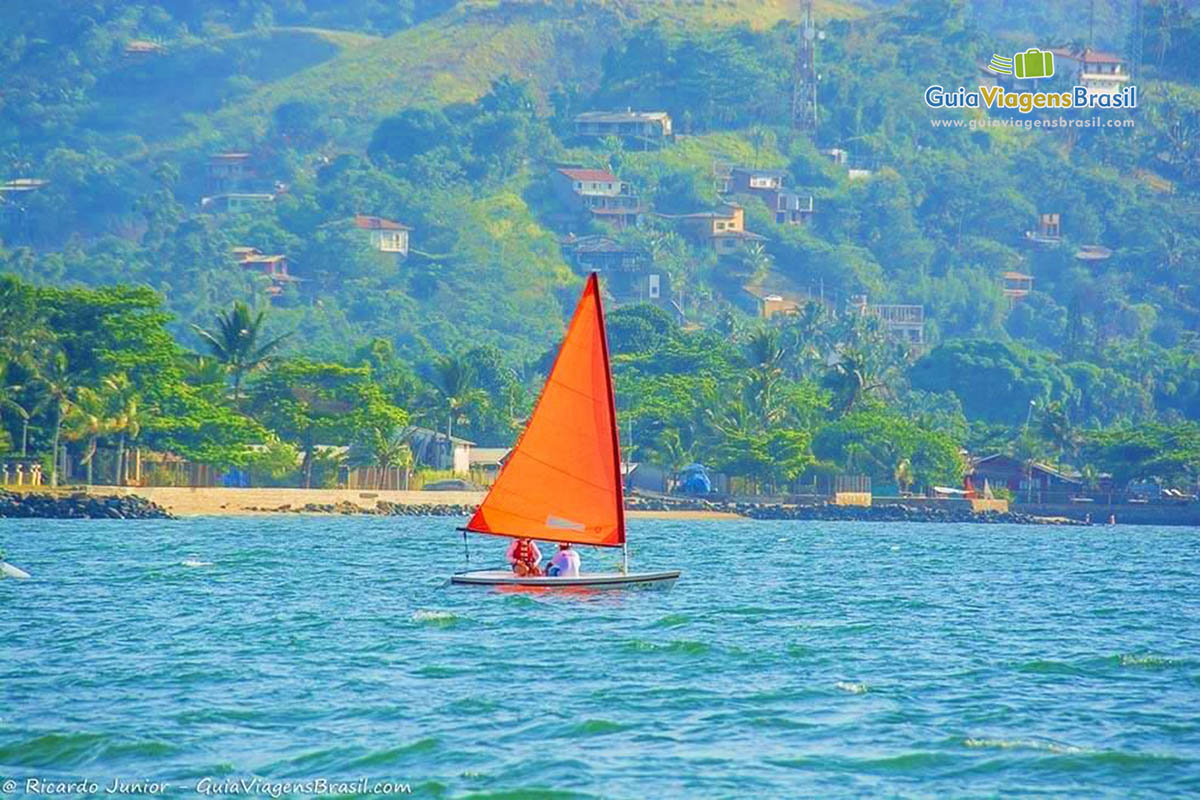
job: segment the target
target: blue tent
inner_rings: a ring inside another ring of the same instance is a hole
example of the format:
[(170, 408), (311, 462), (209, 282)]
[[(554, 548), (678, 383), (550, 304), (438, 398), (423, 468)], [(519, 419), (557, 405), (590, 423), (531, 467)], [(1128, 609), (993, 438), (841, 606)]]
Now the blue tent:
[(686, 494), (707, 494), (712, 492), (711, 481), (704, 466), (698, 463), (693, 463), (683, 468), (680, 472), (679, 490)]

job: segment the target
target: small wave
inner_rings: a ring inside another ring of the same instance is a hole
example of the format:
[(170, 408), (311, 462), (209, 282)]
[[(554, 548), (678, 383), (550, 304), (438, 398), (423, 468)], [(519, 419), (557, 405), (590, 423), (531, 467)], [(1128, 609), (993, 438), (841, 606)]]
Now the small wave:
[(863, 694), (868, 692), (868, 686), (864, 683), (839, 681), (835, 684), (835, 688), (853, 694)]
[(693, 655), (698, 655), (707, 653), (711, 650), (711, 646), (704, 642), (689, 640), (677, 640), (666, 642), (652, 642), (644, 640), (636, 639), (626, 643), (623, 648), (630, 652), (646, 652)]
[(1191, 662), (1185, 659), (1181, 659), (1146, 653), (1144, 654), (1123, 654), (1113, 658), (1120, 666), (1155, 670), (1186, 666)]
[(119, 740), (107, 734), (77, 733), (64, 734), (53, 733), (39, 736), (26, 741), (0, 747), (0, 763), (14, 766), (33, 767), (73, 767), (95, 760), (147, 757), (160, 758), (174, 753), (177, 749), (164, 742), (153, 740)]
[(436, 665), (426, 665), (415, 670), (415, 674), (420, 677), (431, 678), (451, 678), (466, 674), (471, 670), (465, 668), (451, 667)]
[(463, 619), (453, 612), (442, 610), (431, 610), (423, 609), (415, 612), (410, 616), (413, 622), (424, 623), (442, 627), (447, 627), (455, 624)]
[(660, 628), (667, 628), (685, 625), (691, 621), (691, 617), (686, 614), (677, 613), (668, 615), (657, 620), (651, 627)]
[(405, 745), (371, 753), (350, 762), (346, 765), (347, 769), (361, 769), (369, 767), (391, 765), (412, 755), (423, 755), (437, 750), (441, 743), (435, 738), (427, 737)]
[(1069, 753), (1074, 754), (1086, 752), (1081, 748), (1050, 742), (1028, 739), (975, 738), (970, 736), (962, 742), (967, 748), (997, 749), (1023, 749), (1038, 750), (1053, 753)]
[(205, 561), (192, 557), (181, 562), (181, 566), (189, 568), (202, 568), (215, 566), (213, 562)]
[(614, 733), (624, 730), (627, 727), (617, 722), (601, 719), (589, 719), (571, 728), (571, 736), (595, 736)]
[(462, 796), (464, 800), (588, 800), (599, 796), (567, 790), (561, 790), (526, 788), (518, 788), (510, 790), (490, 791)]
[(1019, 665), (1017, 671), (1026, 673), (1047, 674), (1080, 675), (1084, 672), (1080, 667), (1067, 662), (1045, 659), (1036, 659)]
[(954, 763), (955, 759), (948, 754), (934, 752), (916, 751), (883, 758), (868, 759), (858, 762), (859, 767), (867, 771), (886, 772), (907, 772), (922, 771), (937, 767), (943, 767)]

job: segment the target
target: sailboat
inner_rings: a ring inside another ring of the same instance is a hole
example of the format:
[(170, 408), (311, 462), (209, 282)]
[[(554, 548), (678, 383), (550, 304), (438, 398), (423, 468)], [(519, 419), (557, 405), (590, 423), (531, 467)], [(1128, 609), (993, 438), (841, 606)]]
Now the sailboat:
[(622, 571), (614, 573), (581, 573), (578, 577), (519, 576), (507, 570), (480, 570), (459, 572), (450, 577), (453, 584), (497, 586), (590, 587), (670, 586), (679, 578), (680, 571), (629, 572), (621, 465), (612, 380), (603, 311), (597, 275), (590, 275), (539, 399), (526, 426), (487, 495), (463, 530), (464, 539), (470, 533), (605, 547), (622, 547)]

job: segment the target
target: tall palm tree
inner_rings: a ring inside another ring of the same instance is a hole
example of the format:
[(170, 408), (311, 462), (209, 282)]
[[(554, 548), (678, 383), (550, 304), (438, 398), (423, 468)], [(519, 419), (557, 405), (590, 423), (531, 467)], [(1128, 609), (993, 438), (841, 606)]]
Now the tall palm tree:
[(144, 418), (144, 410), (141, 404), (141, 399), (132, 383), (124, 373), (119, 373), (105, 379), (103, 383), (103, 398), (107, 406), (109, 415), (109, 431), (118, 435), (117, 461), (116, 466), (117, 485), (125, 485), (128, 471), (126, 463), (126, 441), (135, 441), (140, 434)]
[(469, 361), (461, 355), (453, 355), (440, 358), (434, 364), (433, 385), (440, 396), (446, 413), (446, 435), (448, 440), (452, 436), (454, 419), (462, 414), (464, 408), (482, 396), (482, 392), (475, 387), (476, 377), (474, 369)]
[(84, 453), (81, 462), (86, 465), (88, 486), (93, 485), (94, 463), (99, 438), (111, 432), (112, 420), (106, 399), (102, 394), (88, 387), (80, 387), (76, 392), (75, 400), (66, 416), (64, 434), (69, 441), (85, 441)]
[[(384, 489), (387, 472), (391, 467), (400, 467), (405, 469), (406, 475), (413, 462), (413, 456), (410, 445), (412, 429), (390, 424), (372, 427), (367, 433), (366, 444), (373, 462), (379, 469), (378, 489)], [(407, 487), (407, 476), (404, 485)]]
[(54, 350), (43, 360), (43, 364), (34, 375), (32, 384), (39, 397), (38, 405), (51, 409), (52, 444), (51, 487), (57, 487), (59, 480), (59, 450), (64, 418), (72, 407), (70, 396), (74, 384), (66, 354), (60, 350)]
[(757, 330), (750, 336), (745, 345), (745, 352), (747, 360), (752, 367), (760, 367), (773, 370), (777, 369), (785, 354), (785, 349), (781, 343), (780, 331), (776, 328), (762, 328)]
[(233, 380), (233, 398), (235, 406), (240, 407), (242, 382), (246, 374), (266, 364), (271, 358), (273, 353), (289, 335), (285, 334), (263, 343), (260, 339), (265, 312), (261, 310), (256, 314), (244, 302), (236, 301), (231, 310), (217, 314), (217, 330), (210, 332), (195, 325), (191, 326), (207, 345), (213, 357), (225, 366)]
[(887, 384), (875, 375), (874, 366), (865, 352), (855, 349), (848, 349), (839, 355), (838, 360), (830, 366), (823, 381), (826, 387), (832, 389), (840, 399), (840, 415), (849, 414), (864, 397), (887, 388)]

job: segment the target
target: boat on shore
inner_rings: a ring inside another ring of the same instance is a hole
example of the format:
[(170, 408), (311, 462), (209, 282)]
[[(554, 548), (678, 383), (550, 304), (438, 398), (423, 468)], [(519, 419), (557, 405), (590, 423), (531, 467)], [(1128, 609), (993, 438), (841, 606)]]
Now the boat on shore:
[(680, 576), (679, 570), (629, 572), (622, 476), (612, 377), (598, 277), (594, 272), (589, 277), (534, 411), (491, 489), (463, 529), (464, 542), (468, 533), (622, 549), (622, 569), (614, 573), (583, 573), (577, 576), (518, 575), (504, 570), (469, 570), (452, 575), (451, 583), (460, 585), (559, 588), (613, 588), (671, 586)]

